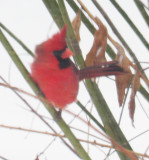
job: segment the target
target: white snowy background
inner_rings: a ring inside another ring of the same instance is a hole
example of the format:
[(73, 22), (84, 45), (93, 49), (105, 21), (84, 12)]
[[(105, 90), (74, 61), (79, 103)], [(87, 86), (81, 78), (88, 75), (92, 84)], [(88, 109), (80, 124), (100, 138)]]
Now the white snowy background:
[[(45, 6), (41, 0), (0, 0), (0, 22), (4, 24), (9, 29), (24, 43), (33, 51), (34, 51), (35, 46), (48, 38), (59, 30), (47, 10)], [(70, 160), (79, 160), (79, 158), (75, 155), (64, 145), (60, 139), (52, 136), (41, 134), (8, 129), (0, 127), (0, 159), (17, 160), (33, 160), (52, 142), (48, 149), (38, 158), (41, 160), (50, 160), (48, 159), (56, 160), (61, 159)], [(5, 125), (24, 128), (46, 132), (52, 132), (39, 118), (35, 116), (21, 100), (9, 89), (0, 86), (0, 125)], [(141, 133), (145, 131), (147, 132), (130, 142), (131, 145), (136, 152), (144, 153), (149, 145), (149, 119), (145, 114), (137, 100), (136, 101), (136, 108), (134, 122), (135, 128), (132, 126), (128, 110), (128, 103), (126, 100), (126, 105), (124, 111), (120, 127), (128, 139), (129, 140)], [(149, 53), (126, 22), (111, 4), (109, 0), (98, 0), (113, 22), (136, 55), (140, 61), (149, 62)], [(0, 75), (12, 85), (31, 93), (33, 93), (3, 47), (0, 42)], [(117, 121), (119, 120), (121, 109), (118, 104), (115, 85), (114, 81), (107, 78), (99, 78), (99, 86), (109, 106)], [(148, 28), (132, 0), (120, 0), (117, 1), (126, 12), (147, 40), (149, 42), (149, 32)], [(22, 94), (22, 95), (38, 113), (47, 117), (47, 121), (60, 133), (59, 129), (47, 112), (38, 100)], [(80, 30), (81, 38), (80, 46), (84, 56), (87, 54), (92, 45), (93, 37), (88, 31), (84, 25), (82, 25)], [(30, 65), (33, 61), (32, 57), (23, 50), (18, 43), (4, 32), (26, 67), (30, 72)], [(83, 143), (84, 147), (89, 150), (89, 152), (93, 160), (101, 160), (105, 158), (109, 150), (109, 149), (94, 146)], [(118, 41), (117, 37), (113, 33), (109, 26), (91, 2), (91, 0), (87, 0), (86, 4), (94, 16), (98, 16), (107, 27), (109, 33), (114, 39)], [(90, 109), (92, 104), (89, 100), (89, 97), (81, 81), (78, 99)], [(88, 132), (88, 127), (76, 118), (70, 125)], [(149, 106), (146, 100), (139, 94), (137, 94), (147, 114), (149, 115)], [(67, 107), (68, 110), (77, 114), (80, 112), (80, 108), (74, 103)], [(64, 112), (62, 115), (65, 120), (69, 123), (74, 117)], [(88, 140), (87, 134), (85, 135), (76, 130), (77, 137)], [(66, 3), (71, 20), (75, 17), (74, 13)], [(108, 158), (112, 160), (118, 160), (119, 158), (115, 152)], [(93, 115), (97, 114), (93, 108)], [(105, 142), (99, 140), (100, 144)], [(147, 6), (147, 1), (143, 1)], [(82, 114), (83, 117), (86, 118), (84, 114)], [(91, 140), (95, 140), (92, 137)]]

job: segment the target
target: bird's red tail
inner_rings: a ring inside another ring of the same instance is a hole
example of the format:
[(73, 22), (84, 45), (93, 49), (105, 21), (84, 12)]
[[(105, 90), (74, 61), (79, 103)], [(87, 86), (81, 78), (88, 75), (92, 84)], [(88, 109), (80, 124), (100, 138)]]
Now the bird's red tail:
[(119, 62), (115, 61), (110, 61), (108, 62), (102, 63), (99, 65), (94, 66), (86, 67), (78, 71), (79, 79), (80, 80), (94, 78), (102, 76), (118, 75), (121, 75), (125, 73), (123, 69), (117, 64)]

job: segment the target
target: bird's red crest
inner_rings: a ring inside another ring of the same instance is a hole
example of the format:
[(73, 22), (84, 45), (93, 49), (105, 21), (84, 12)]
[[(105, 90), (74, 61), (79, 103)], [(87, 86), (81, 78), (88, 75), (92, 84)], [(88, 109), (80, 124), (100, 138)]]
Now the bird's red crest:
[(43, 53), (51, 52), (52, 51), (57, 50), (61, 50), (65, 48), (67, 46), (65, 38), (66, 38), (67, 26), (66, 24), (60, 31), (51, 38), (41, 44), (37, 46), (35, 51), (37, 54), (42, 52)]

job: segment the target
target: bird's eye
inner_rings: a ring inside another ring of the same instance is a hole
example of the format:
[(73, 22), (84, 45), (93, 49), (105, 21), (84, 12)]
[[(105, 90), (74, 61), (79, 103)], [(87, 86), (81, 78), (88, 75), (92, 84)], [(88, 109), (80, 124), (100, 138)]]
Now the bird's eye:
[(65, 49), (53, 51), (53, 53), (59, 62), (59, 67), (60, 69), (64, 69), (70, 66), (71, 64), (71, 62), (69, 58), (67, 58), (63, 59), (62, 56), (62, 55), (65, 51), (67, 47), (63, 48)]
[(64, 53), (67, 47), (66, 47), (61, 50), (57, 50), (53, 51), (54, 55), (57, 57), (61, 57), (61, 56), (63, 53), (63, 51)]

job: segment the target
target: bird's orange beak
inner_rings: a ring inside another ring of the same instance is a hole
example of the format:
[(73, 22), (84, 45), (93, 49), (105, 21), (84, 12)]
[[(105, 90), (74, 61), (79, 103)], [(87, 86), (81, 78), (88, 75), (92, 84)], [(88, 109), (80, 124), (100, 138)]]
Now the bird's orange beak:
[(63, 53), (61, 57), (64, 59), (69, 58), (71, 56), (73, 56), (73, 52), (71, 51), (67, 48), (66, 49)]

